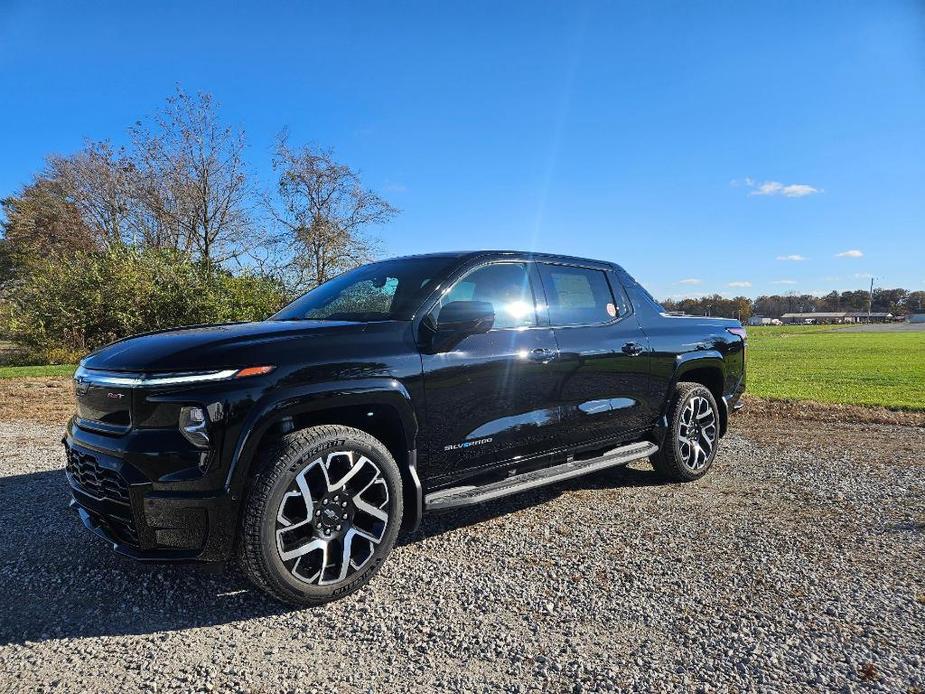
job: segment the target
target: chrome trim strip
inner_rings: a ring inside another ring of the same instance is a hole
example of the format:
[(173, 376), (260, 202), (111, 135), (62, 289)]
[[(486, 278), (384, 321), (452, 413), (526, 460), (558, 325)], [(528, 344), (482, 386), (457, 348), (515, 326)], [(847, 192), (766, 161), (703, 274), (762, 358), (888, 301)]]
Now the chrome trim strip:
[(236, 375), (239, 369), (228, 369), (203, 373), (156, 376), (141, 375), (133, 377), (121, 375), (117, 372), (93, 371), (79, 365), (74, 375), (74, 380), (78, 382), (93, 385), (126, 387), (154, 387), (168, 385), (181, 385), (204, 382), (226, 380)]

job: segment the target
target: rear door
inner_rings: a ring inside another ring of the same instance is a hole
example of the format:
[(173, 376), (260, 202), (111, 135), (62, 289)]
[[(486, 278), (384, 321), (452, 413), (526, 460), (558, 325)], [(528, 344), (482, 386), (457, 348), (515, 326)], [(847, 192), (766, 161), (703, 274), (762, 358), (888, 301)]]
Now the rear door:
[(439, 482), (461, 478), (554, 447), (559, 420), (557, 402), (557, 378), (554, 367), (557, 350), (553, 332), (546, 323), (541, 288), (534, 264), (528, 261), (494, 261), (471, 269), (449, 287), (432, 310), (438, 320), (440, 307), (454, 301), (483, 301), (492, 303), (495, 313), (494, 327), (487, 333), (467, 336), (447, 351), (422, 354), (427, 422), (424, 445), (427, 476)]
[(554, 331), (560, 355), (554, 365), (557, 381), (557, 398), (562, 424), (562, 442), (574, 446), (606, 439), (618, 438), (651, 425), (654, 415), (650, 398), (650, 355), (648, 339), (643, 334), (619, 283), (606, 268), (554, 263), (537, 263), (545, 291), (550, 324)]

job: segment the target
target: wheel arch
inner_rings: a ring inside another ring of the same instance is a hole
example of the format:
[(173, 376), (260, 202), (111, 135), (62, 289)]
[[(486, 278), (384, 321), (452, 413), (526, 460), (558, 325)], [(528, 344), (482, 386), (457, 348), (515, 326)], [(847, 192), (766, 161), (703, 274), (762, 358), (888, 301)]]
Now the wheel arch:
[(236, 498), (241, 499), (246, 494), (250, 481), (259, 469), (260, 453), (287, 433), (321, 424), (340, 424), (364, 431), (383, 443), (392, 455), (401, 471), (404, 502), (403, 527), (408, 530), (417, 529), (423, 511), (423, 493), (417, 470), (416, 445), (418, 425), (410, 394), (402, 384), (394, 379), (369, 379), (362, 382), (318, 384), (291, 390), (256, 405), (246, 419), (237, 441), (227, 475), (226, 486)]
[(669, 389), (664, 408), (666, 413), (670, 398), (676, 384), (680, 382), (693, 382), (705, 386), (713, 395), (719, 409), (720, 425), (720, 436), (725, 435), (728, 424), (728, 406), (723, 396), (726, 378), (725, 371), (725, 362), (719, 353), (702, 352), (680, 355)]

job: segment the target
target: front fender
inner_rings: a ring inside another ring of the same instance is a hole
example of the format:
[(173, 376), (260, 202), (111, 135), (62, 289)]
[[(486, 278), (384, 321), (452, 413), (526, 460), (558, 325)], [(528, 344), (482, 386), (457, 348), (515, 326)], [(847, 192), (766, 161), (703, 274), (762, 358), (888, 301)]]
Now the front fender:
[(236, 497), (240, 497), (251, 466), (258, 452), (258, 446), (264, 435), (273, 425), (285, 418), (337, 407), (356, 405), (388, 405), (396, 410), (401, 420), (405, 438), (413, 451), (419, 426), (408, 390), (395, 378), (371, 378), (353, 380), (346, 382), (314, 383), (270, 394), (251, 409), (242, 425), (226, 476), (226, 489)]

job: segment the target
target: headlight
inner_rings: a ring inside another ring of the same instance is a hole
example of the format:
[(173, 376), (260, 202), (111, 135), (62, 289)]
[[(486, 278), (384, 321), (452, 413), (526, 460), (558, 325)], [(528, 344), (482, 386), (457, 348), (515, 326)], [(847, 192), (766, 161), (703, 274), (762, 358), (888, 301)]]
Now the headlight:
[(208, 420), (205, 409), (197, 406), (185, 406), (181, 408), (179, 416), (179, 427), (183, 436), (194, 445), (201, 448), (207, 448), (210, 442), (208, 428)]

